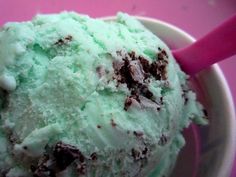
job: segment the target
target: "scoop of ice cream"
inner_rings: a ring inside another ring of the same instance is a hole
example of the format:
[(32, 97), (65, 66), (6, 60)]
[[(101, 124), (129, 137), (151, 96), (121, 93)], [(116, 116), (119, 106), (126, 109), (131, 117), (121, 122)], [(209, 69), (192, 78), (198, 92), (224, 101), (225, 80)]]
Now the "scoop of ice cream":
[(167, 46), (156, 36), (149, 31), (134, 18), (122, 13), (117, 14), (117, 21), (107, 22), (72, 13), (65, 12), (60, 14), (44, 15), (38, 15), (31, 22), (13, 23), (8, 23), (0, 30), (0, 105), (1, 118), (0, 139), (0, 176), (15, 177), (63, 177), (86, 176), (120, 177), (149, 176), (154, 174), (158, 177), (162, 177), (168, 175), (175, 162), (178, 153), (185, 143), (181, 131), (193, 121), (202, 124), (206, 123), (201, 105), (196, 101), (196, 96), (189, 88), (187, 82), (188, 77), (180, 69)]

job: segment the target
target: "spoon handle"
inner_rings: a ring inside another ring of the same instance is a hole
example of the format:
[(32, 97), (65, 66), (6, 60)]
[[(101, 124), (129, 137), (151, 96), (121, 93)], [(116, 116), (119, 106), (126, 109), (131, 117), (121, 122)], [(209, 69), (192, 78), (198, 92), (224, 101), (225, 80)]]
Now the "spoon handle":
[(209, 33), (204, 36), (191, 45), (184, 48), (172, 51), (174, 56), (179, 63), (182, 69), (189, 75), (193, 75), (205, 68), (211, 65), (229, 57), (236, 54), (236, 15), (235, 15), (229, 19)]

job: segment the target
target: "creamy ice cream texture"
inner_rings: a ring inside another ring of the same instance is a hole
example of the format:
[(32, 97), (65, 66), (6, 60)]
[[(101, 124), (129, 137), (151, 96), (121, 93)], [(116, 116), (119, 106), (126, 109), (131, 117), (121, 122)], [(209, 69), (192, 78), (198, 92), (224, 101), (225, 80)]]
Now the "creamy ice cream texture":
[(187, 82), (188, 78), (178, 65), (171, 54), (170, 49), (156, 36), (149, 31), (134, 18), (122, 13), (117, 14), (117, 21), (107, 22), (72, 13), (65, 12), (60, 14), (38, 15), (32, 21), (19, 23), (7, 23), (1, 28), (0, 35), (0, 104), (1, 119), (0, 136), (0, 176), (13, 177), (72, 177), (77, 176), (116, 177), (150, 176), (163, 177), (169, 174), (179, 152), (185, 142), (181, 132), (186, 127), (192, 122), (206, 124), (203, 108), (196, 100), (196, 95), (189, 88)]

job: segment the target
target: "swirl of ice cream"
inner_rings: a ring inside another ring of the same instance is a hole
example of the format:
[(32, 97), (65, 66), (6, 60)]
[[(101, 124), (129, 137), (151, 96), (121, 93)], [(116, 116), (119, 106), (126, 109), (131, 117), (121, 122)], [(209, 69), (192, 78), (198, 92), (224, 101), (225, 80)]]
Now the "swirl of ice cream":
[(155, 173), (157, 177), (168, 175), (180, 150), (185, 143), (181, 131), (193, 121), (202, 124), (206, 123), (201, 105), (196, 101), (196, 96), (189, 88), (187, 84), (187, 77), (180, 69), (167, 46), (156, 36), (149, 31), (134, 18), (122, 13), (117, 14), (117, 21), (107, 22), (72, 13), (65, 12), (60, 14), (38, 15), (32, 21), (19, 23), (8, 23), (0, 30), (0, 104), (1, 119), (0, 136), (0, 176), (15, 177), (72, 177), (76, 176), (107, 177), (121, 177), (147, 176)]

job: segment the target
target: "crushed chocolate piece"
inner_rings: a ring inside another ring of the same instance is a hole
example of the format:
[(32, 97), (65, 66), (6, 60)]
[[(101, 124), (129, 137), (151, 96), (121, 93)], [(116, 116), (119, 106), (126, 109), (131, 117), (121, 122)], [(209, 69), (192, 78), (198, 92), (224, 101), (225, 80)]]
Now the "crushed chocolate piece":
[(163, 105), (164, 104), (162, 95), (160, 98), (160, 104)]
[(9, 107), (9, 94), (6, 90), (2, 90), (1, 88), (0, 92), (0, 96), (2, 101), (2, 104), (0, 105), (2, 109), (5, 109)]
[(137, 150), (133, 148), (131, 150), (131, 154), (134, 160), (139, 160), (140, 158), (140, 152)]
[[(150, 77), (152, 76), (158, 80), (167, 80), (167, 73), (166, 68), (168, 64), (166, 51), (160, 49), (157, 55), (157, 57), (156, 61), (155, 61), (150, 64), (148, 60), (141, 56), (136, 56), (135, 52), (133, 51), (127, 54), (123, 54), (122, 51), (117, 51), (117, 55), (118, 54), (122, 57), (122, 61), (115, 60), (113, 63), (114, 73), (115, 74), (113, 78), (117, 80), (118, 85), (119, 87), (119, 83), (124, 84), (126, 84), (131, 93), (131, 96), (128, 96), (125, 101), (124, 105), (124, 109), (127, 111), (129, 107), (133, 104), (134, 100), (141, 104), (140, 101), (139, 97), (140, 95), (145, 97), (149, 99), (157, 104), (153, 94), (149, 89), (148, 86), (148, 80), (150, 83)], [(161, 110), (160, 109), (160, 105), (157, 106), (157, 111)]]
[(29, 148), (27, 146), (23, 146), (23, 149), (26, 150)]
[(168, 53), (163, 49), (162, 51), (161, 49), (161, 53), (167, 58), (170, 57), (166, 54)]
[(56, 172), (52, 169), (50, 168), (50, 164), (48, 164), (49, 159), (50, 159), (48, 154), (44, 154), (40, 159), (38, 163), (37, 167), (36, 167), (32, 165), (31, 164), (31, 168), (30, 166), (32, 173), (33, 171), (33, 177), (56, 177)]
[(65, 40), (69, 41), (73, 41), (72, 40), (73, 37), (70, 35), (69, 35), (65, 37)]
[(158, 60), (164, 60), (164, 56), (165, 57), (162, 52), (158, 53), (157, 56)]
[(15, 144), (16, 144), (18, 140), (16, 136), (12, 134), (9, 136), (9, 139), (10, 143)]
[(122, 51), (120, 50), (118, 51), (116, 51), (116, 53), (118, 56), (122, 56)]
[(93, 161), (97, 160), (97, 153), (95, 152), (91, 154), (90, 157)]
[(158, 60), (160, 61), (156, 61), (151, 64), (150, 68), (150, 72), (154, 78), (155, 77), (158, 80), (165, 80), (167, 79), (166, 72), (167, 74), (166, 67), (168, 63), (166, 62), (162, 62), (166, 60), (161, 61), (163, 60)]
[(203, 109), (203, 114), (204, 112), (205, 117), (208, 117), (208, 113), (206, 109)]
[(60, 46), (72, 41), (72, 38), (74, 38), (70, 35), (67, 36), (63, 38), (59, 39), (58, 40), (58, 41), (53, 44)]
[(55, 41), (55, 45), (61, 45), (65, 44), (65, 41), (63, 39), (59, 39), (56, 43)]
[(146, 85), (139, 85), (139, 88), (142, 95), (147, 98), (150, 99), (153, 97), (153, 93), (150, 91)]
[(141, 84), (144, 80), (144, 72), (139, 60), (137, 60), (129, 62), (128, 69), (129, 69), (129, 73), (133, 81), (133, 82), (137, 82), (137, 83), (141, 82)]
[[(39, 160), (37, 165), (31, 165), (31, 170), (33, 174), (33, 177), (56, 177), (58, 173), (64, 170), (71, 164), (75, 161), (77, 165), (77, 169), (81, 175), (83, 171), (84, 172), (85, 172), (85, 168), (84, 167), (86, 166), (85, 161), (86, 160), (82, 153), (76, 147), (62, 142), (58, 142), (54, 147), (55, 148), (51, 147), (51, 155), (45, 153)], [(95, 153), (91, 154), (92, 159), (95, 159)], [(45, 148), (50, 148), (46, 146)]]
[(77, 165), (76, 169), (78, 174), (81, 175), (85, 175), (86, 173), (86, 169), (87, 167), (85, 163), (81, 163), (77, 164)]
[(141, 56), (139, 56), (138, 59), (140, 62), (142, 66), (144, 71), (146, 72), (144, 73), (149, 73), (150, 67), (149, 61), (143, 57)]
[(85, 158), (82, 153), (81, 153), (79, 149), (78, 149), (74, 146), (60, 142), (58, 142), (54, 148), (54, 150), (53, 154), (55, 158), (57, 165), (61, 171), (62, 170), (63, 170), (72, 163), (75, 159), (79, 159), (79, 160), (81, 163), (84, 162)]
[(103, 66), (98, 66), (97, 68), (96, 66), (96, 71), (99, 77), (100, 78), (106, 74), (106, 72)]
[(97, 128), (100, 129), (101, 127), (101, 125), (97, 125)]
[(188, 103), (189, 99), (187, 95), (187, 94), (189, 90), (184, 88), (183, 84), (181, 87), (182, 87), (182, 96), (184, 99), (184, 105), (186, 105)]
[(125, 109), (127, 112), (128, 108), (132, 105), (132, 98), (128, 97), (127, 97), (125, 101), (124, 107), (124, 111)]
[(131, 91), (131, 95), (133, 93), (133, 95), (127, 97), (125, 101), (124, 107), (124, 111), (125, 109), (127, 111), (130, 106), (135, 102), (141, 103), (140, 102), (139, 96), (135, 93), (132, 92)]
[(146, 146), (143, 151), (142, 149), (142, 154), (145, 155), (147, 154), (148, 150), (148, 148)]
[(163, 146), (166, 144), (167, 144), (168, 140), (168, 137), (165, 135), (163, 133), (158, 142), (158, 145)]
[(143, 132), (139, 131), (133, 131), (133, 134), (137, 137), (141, 137), (145, 134)]
[(112, 127), (116, 127), (117, 125), (114, 120), (115, 119), (111, 119), (111, 123)]
[(133, 51), (129, 53), (128, 54), (132, 60), (135, 60), (135, 55), (136, 55), (134, 51)]

